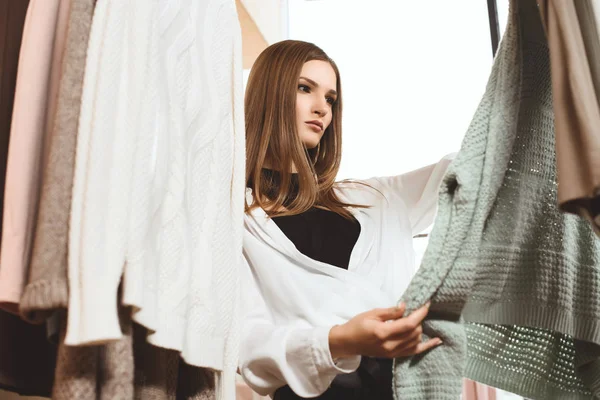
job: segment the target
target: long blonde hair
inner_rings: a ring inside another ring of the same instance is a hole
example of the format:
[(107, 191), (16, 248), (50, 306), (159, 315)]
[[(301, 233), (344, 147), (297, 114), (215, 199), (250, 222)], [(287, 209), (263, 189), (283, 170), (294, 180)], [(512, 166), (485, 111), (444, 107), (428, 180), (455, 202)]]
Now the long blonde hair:
[[(245, 96), (246, 142), (246, 182), (255, 195), (252, 204), (246, 206), (247, 213), (257, 207), (263, 208), (269, 216), (279, 216), (300, 214), (315, 206), (327, 209), (348, 218), (353, 218), (347, 207), (366, 207), (361, 205), (345, 203), (339, 199), (334, 190), (335, 179), (340, 166), (342, 145), (342, 91), (339, 71), (334, 61), (321, 49), (314, 44), (301, 41), (287, 40), (271, 45), (260, 54), (252, 68), (248, 81)], [(298, 82), (304, 62), (318, 60), (328, 62), (336, 73), (337, 99), (332, 106), (332, 120), (317, 147), (313, 149), (307, 149), (299, 138), (296, 126), (296, 94)], [(267, 162), (282, 175), (278, 186), (272, 182), (261, 178), (261, 171)], [(298, 195), (281, 211), (292, 187), (292, 165), (296, 168), (298, 175)], [(276, 193), (273, 199), (265, 197), (264, 193)]]

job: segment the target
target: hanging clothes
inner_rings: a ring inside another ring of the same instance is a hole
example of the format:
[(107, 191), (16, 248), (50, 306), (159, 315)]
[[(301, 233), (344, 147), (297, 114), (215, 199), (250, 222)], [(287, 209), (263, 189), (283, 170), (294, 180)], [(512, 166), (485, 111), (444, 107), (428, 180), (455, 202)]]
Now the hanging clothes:
[(600, 191), (600, 134), (597, 129), (600, 124), (600, 42), (592, 3), (587, 0), (576, 1), (542, 0), (540, 4), (540, 11), (545, 27), (549, 45), (556, 135), (556, 152), (558, 180), (558, 201), (562, 210), (583, 216), (589, 219), (596, 230), (600, 235)]
[(146, 337), (149, 332), (139, 324), (134, 324), (133, 336), (135, 365), (135, 400), (212, 400), (216, 398), (214, 372), (204, 368), (193, 367), (182, 361), (179, 352), (154, 346), (146, 342)]
[(118, 289), (125, 262), (125, 253), (127, 226), (127, 197), (130, 191), (126, 184), (129, 178), (127, 170), (121, 167), (124, 158), (131, 160), (133, 151), (127, 144), (128, 133), (122, 113), (135, 112), (125, 108), (127, 99), (126, 85), (129, 77), (125, 75), (127, 63), (133, 61), (125, 54), (129, 40), (126, 30), (131, 4), (119, 1), (99, 0), (95, 8), (90, 34), (83, 83), (74, 172), (72, 204), (69, 225), (68, 270), (69, 292), (67, 335), (65, 341), (67, 345), (97, 344), (122, 338), (117, 311)]
[[(600, 247), (589, 225), (575, 216), (560, 214), (556, 207), (557, 195), (552, 102), (549, 65), (546, 42), (536, 2), (532, 0), (511, 1), (508, 25), (492, 70), (486, 91), (466, 135), (460, 152), (450, 167), (441, 191), (439, 212), (421, 267), (403, 297), (411, 310), (431, 299), (430, 315), (423, 326), (425, 337), (441, 336), (445, 344), (422, 356), (395, 360), (395, 386), (397, 399), (455, 399), (459, 395), (462, 376), (532, 398), (590, 398), (590, 387), (582, 385), (583, 371), (593, 375), (596, 352), (593, 344), (583, 352), (575, 349), (571, 335), (582, 341), (598, 342), (597, 328), (600, 317), (600, 300), (596, 282), (600, 282)], [(490, 324), (484, 326), (469, 323), (466, 334), (460, 318), (470, 322)], [(575, 372), (575, 354), (580, 368)]]
[(64, 340), (66, 329), (65, 312), (61, 313), (58, 357), (55, 380), (52, 395), (52, 400), (93, 400), (134, 399), (134, 360), (131, 321), (128, 310), (122, 308), (119, 314), (121, 326), (124, 333), (123, 338), (108, 344), (77, 347), (65, 345)]
[(52, 109), (60, 74), (68, 12), (68, 2), (56, 0), (32, 0), (29, 5), (24, 30), (20, 55), (7, 166), (4, 200), (2, 241), (0, 253), (0, 307), (18, 314), (18, 306), (28, 275), (34, 231), (37, 214), (41, 181), (41, 169), (46, 132), (47, 110)]
[(117, 0), (99, 0), (95, 9), (87, 56), (78, 135), (70, 221), (68, 266), (69, 302), (66, 344), (72, 346), (105, 343), (122, 337), (115, 311), (118, 307), (116, 293), (123, 276), (123, 304), (133, 306), (134, 320), (149, 329), (148, 341), (156, 346), (178, 350), (188, 364), (217, 370), (216, 397), (228, 399), (234, 397), (239, 335), (238, 298), (242, 235), (245, 145), (242, 100), (241, 34), (234, 0), (172, 2), (164, 0), (124, 2)]
[(40, 201), (28, 279), (20, 304), (20, 313), (24, 319), (37, 323), (44, 321), (57, 309), (65, 309), (68, 304), (67, 262), (69, 222), (78, 127), (78, 122), (88, 40), (94, 9), (95, 0), (69, 0), (61, 2), (61, 6), (68, 5), (68, 16), (65, 43), (62, 58), (60, 79), (53, 116), (50, 116), (47, 148), (48, 152), (42, 174), (42, 184)]
[[(18, 63), (23, 31), (29, 0), (16, 2), (9, 0), (0, 0), (0, 46), (3, 50), (0, 56), (0, 210), (3, 209), (3, 203), (7, 158), (10, 134), (17, 74)], [(0, 234), (3, 229), (0, 223)]]
[[(577, 15), (577, 19), (580, 26), (580, 33), (584, 44), (590, 72), (594, 88), (596, 94), (596, 98), (600, 100), (600, 3), (596, 0), (583, 0), (574, 3)], [(547, 2), (543, 2), (540, 11), (544, 10), (543, 6)], [(542, 21), (546, 20), (546, 16), (542, 14)], [(552, 47), (549, 37), (549, 47)], [(547, 36), (549, 32), (546, 30)], [(550, 48), (550, 52), (554, 51)]]
[[(561, 214), (556, 206), (561, 185), (558, 161), (553, 151), (558, 144), (559, 129), (554, 136), (553, 89), (554, 56), (550, 54), (539, 11), (535, 1), (514, 1), (519, 23), (520, 81), (517, 97), (518, 111), (510, 118), (517, 123), (510, 148), (510, 158), (494, 203), (487, 217), (477, 256), (477, 271), (472, 291), (463, 312), (463, 318), (471, 324), (467, 325), (469, 352), (466, 377), (533, 399), (587, 399), (600, 396), (600, 294), (597, 284), (600, 280), (600, 243), (587, 222), (576, 216)], [(560, 2), (561, 7), (570, 2)]]
[(52, 400), (111, 400), (115, 399), (132, 400), (215, 400), (214, 373), (206, 369), (189, 366), (181, 361), (178, 352), (153, 346), (146, 342), (147, 330), (136, 324), (132, 324), (130, 311), (122, 306), (118, 315), (123, 335), (121, 339), (106, 344), (86, 346), (68, 346), (63, 343), (66, 332), (66, 322), (63, 314), (61, 319), (60, 340), (56, 376), (52, 396)]
[(440, 189), (437, 217), (420, 267), (401, 299), (407, 306), (407, 314), (431, 301), (429, 314), (423, 325), (423, 340), (439, 336), (444, 344), (419, 356), (394, 360), (394, 388), (396, 399), (455, 399), (460, 396), (467, 353), (467, 340), (461, 314), (475, 277), (479, 244), (487, 215), (494, 202), (503, 174), (507, 167), (516, 125), (520, 76), (518, 24), (516, 7), (511, 3), (511, 16), (493, 66), (486, 90), (467, 131), (460, 151), (449, 167)]
[[(46, 326), (32, 326), (25, 323), (15, 316), (0, 309), (0, 388), (24, 395), (39, 396), (49, 396), (52, 385), (56, 349), (46, 341)], [(3, 206), (5, 170), (6, 166), (13, 110), (13, 106), (23, 33), (28, 12), (29, 1), (0, 0), (0, 46), (3, 50), (0, 55), (0, 211)], [(12, 284), (5, 285), (11, 279), (6, 277), (5, 269), (0, 266), (0, 297), (2, 301), (15, 298)]]

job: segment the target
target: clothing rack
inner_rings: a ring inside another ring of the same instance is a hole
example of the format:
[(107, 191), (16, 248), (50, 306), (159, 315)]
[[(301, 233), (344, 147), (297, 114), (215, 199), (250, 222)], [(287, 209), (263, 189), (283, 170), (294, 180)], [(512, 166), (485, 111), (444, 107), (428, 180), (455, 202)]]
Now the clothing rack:
[(498, 47), (500, 39), (500, 34), (498, 18), (497, 0), (487, 0), (487, 4), (490, 30), (492, 50), (493, 56), (495, 57)]

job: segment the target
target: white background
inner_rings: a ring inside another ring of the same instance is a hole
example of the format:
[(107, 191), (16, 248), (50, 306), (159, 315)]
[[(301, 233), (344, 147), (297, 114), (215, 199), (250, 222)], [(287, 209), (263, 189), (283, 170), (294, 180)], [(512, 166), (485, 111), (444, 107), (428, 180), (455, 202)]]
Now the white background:
[[(372, 176), (393, 175), (435, 162), (448, 153), (457, 151), (486, 85), (493, 59), (489, 29), (487, 2), (483, 0), (448, 1), (444, 0), (415, 1), (397, 0), (324, 0), (318, 1), (288, 0), (289, 19), (288, 24), (288, 38), (313, 42), (326, 51), (337, 63), (341, 71), (344, 100), (343, 141), (343, 157), (339, 178), (366, 178)], [(503, 26), (507, 15), (508, 0), (499, 1), (500, 17)]]

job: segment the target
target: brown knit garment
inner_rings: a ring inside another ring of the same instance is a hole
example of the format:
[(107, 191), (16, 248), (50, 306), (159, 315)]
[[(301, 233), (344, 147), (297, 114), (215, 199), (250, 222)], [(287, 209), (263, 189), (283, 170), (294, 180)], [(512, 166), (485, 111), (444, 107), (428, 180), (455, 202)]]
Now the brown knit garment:
[(124, 334), (123, 338), (105, 345), (87, 346), (67, 346), (63, 343), (66, 332), (66, 318), (62, 318), (58, 362), (52, 399), (57, 400), (134, 400), (215, 400), (214, 373), (205, 369), (190, 366), (181, 361), (178, 352), (153, 346), (146, 342), (146, 329), (138, 325), (132, 325), (128, 309), (122, 307), (120, 315), (121, 327)]
[(190, 366), (181, 360), (179, 352), (172, 350), (160, 348), (149, 344), (146, 339), (147, 333), (146, 329), (139, 325), (134, 325), (135, 382), (135, 400), (215, 400), (214, 373), (207, 369)]
[(134, 366), (131, 319), (128, 315), (128, 309), (120, 309), (121, 328), (124, 335), (122, 339), (104, 345), (84, 346), (68, 346), (63, 343), (66, 333), (66, 312), (61, 319), (60, 339), (55, 379), (52, 396), (52, 400), (132, 400), (134, 395)]
[(55, 117), (50, 123), (51, 129), (48, 136), (49, 141), (47, 158), (43, 171), (41, 196), (28, 282), (20, 302), (20, 311), (23, 318), (31, 322), (43, 322), (55, 309), (67, 307), (68, 298), (67, 262), (69, 223), (80, 106), (88, 42), (95, 4), (95, 0), (71, 0), (70, 7), (66, 43)]

